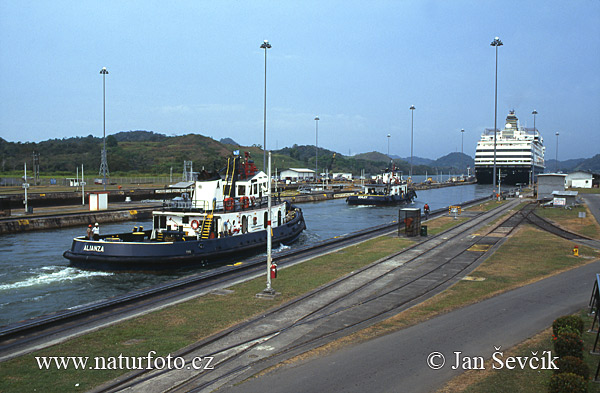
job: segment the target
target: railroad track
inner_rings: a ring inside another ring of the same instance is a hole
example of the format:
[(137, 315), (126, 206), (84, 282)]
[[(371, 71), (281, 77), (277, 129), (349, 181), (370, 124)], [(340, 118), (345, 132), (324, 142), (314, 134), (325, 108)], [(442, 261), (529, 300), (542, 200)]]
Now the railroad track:
[(590, 238), (573, 232), (562, 228), (558, 227), (553, 223), (544, 218), (541, 217), (534, 213), (527, 216), (527, 221), (541, 229), (554, 234), (558, 236), (578, 243), (583, 244), (596, 249), (600, 249), (600, 240)]
[[(209, 373), (190, 370), (147, 370), (131, 373), (115, 382), (100, 387), (96, 392), (112, 392), (126, 389), (145, 390), (151, 386), (154, 390), (175, 392), (206, 391), (216, 388), (247, 371), (256, 372), (282, 360), (320, 345), (326, 340), (345, 334), (398, 312), (412, 303), (435, 293), (453, 282), (480, 262), (487, 249), (507, 236), (529, 215), (532, 207), (527, 206), (523, 213), (512, 215), (494, 228), (494, 236), (479, 235), (465, 238), (465, 233), (480, 224), (500, 216), (516, 204), (508, 204), (488, 212), (481, 213), (443, 233), (430, 237), (427, 242), (419, 243), (326, 285), (264, 314), (204, 340), (173, 355), (186, 358), (186, 365), (196, 356), (216, 358), (215, 369)], [(463, 242), (460, 248), (443, 257), (436, 256), (449, 241), (458, 239)], [(422, 263), (421, 257), (426, 254), (435, 256), (432, 263)], [(298, 307), (306, 308), (305, 304), (312, 304), (311, 309), (297, 314)], [(279, 325), (265, 331), (265, 320), (268, 326)], [(333, 291), (340, 294), (332, 297), (326, 297)], [(404, 257), (401, 263), (394, 262), (397, 257)], [(265, 353), (264, 347), (276, 348)], [(478, 244), (484, 251), (475, 249)]]
[[(263, 255), (232, 265), (222, 266), (200, 274), (190, 276), (102, 301), (16, 323), (0, 328), (0, 361), (14, 357), (40, 347), (45, 342), (52, 344), (73, 336), (81, 334), (86, 330), (95, 329), (139, 314), (164, 305), (203, 294), (255, 276), (263, 272), (266, 259)], [(275, 254), (272, 259), (281, 267), (350, 245), (397, 229), (399, 223), (393, 222), (385, 225), (369, 228), (329, 239), (314, 245)], [(431, 218), (447, 213), (446, 207), (432, 212)], [(485, 197), (464, 203), (465, 206), (482, 202), (490, 198)]]

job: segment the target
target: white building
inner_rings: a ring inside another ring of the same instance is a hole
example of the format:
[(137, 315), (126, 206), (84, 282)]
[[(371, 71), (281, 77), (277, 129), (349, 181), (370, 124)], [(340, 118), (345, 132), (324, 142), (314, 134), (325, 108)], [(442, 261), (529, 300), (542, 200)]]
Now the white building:
[(580, 171), (575, 171), (577, 172), (569, 173), (566, 177), (566, 186), (569, 188), (592, 188), (593, 177), (591, 173)]
[(280, 171), (280, 178), (283, 182), (284, 180), (295, 181), (300, 181), (307, 180), (315, 178), (315, 171), (310, 169), (302, 168), (288, 168), (290, 169)]

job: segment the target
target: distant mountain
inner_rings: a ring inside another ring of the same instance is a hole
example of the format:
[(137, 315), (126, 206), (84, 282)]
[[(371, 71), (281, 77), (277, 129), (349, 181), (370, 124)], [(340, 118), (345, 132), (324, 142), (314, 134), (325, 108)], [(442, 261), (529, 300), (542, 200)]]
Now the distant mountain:
[(463, 153), (454, 152), (442, 157), (441, 157), (434, 161), (432, 161), (430, 165), (436, 168), (443, 169), (450, 169), (450, 168), (464, 171), (467, 167), (474, 168), (474, 159), (471, 157)]
[(233, 145), (236, 146), (240, 146), (240, 144), (239, 144), (232, 139), (230, 138), (221, 138), (219, 142), (223, 144)]
[(580, 170), (587, 171), (595, 173), (600, 173), (600, 154), (597, 154), (591, 158), (585, 160), (576, 166), (575, 170)]
[(580, 158), (576, 159), (572, 159), (563, 161), (558, 160), (558, 167), (555, 159), (549, 159), (545, 161), (546, 168), (544, 172), (549, 173), (557, 171), (568, 172), (576, 170), (583, 162), (588, 161), (584, 158)]
[(386, 162), (390, 162), (390, 158), (392, 158), (384, 154), (376, 151), (372, 151), (374, 152), (363, 153), (354, 155), (353, 158), (355, 159), (359, 159), (373, 161)]

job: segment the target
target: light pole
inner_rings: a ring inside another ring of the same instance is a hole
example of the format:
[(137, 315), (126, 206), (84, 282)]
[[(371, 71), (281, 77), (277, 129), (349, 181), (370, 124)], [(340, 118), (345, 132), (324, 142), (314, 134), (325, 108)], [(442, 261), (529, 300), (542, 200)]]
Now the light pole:
[[(461, 129), (461, 161), (462, 159), (462, 154), (464, 154), (464, 129)], [(463, 173), (464, 175), (464, 172)]]
[(316, 125), (316, 140), (315, 151), (316, 155), (315, 172), (315, 181), (317, 181), (318, 177), (318, 126), (319, 116), (317, 116), (314, 118)]
[(391, 134), (387, 134), (388, 144), (387, 149), (387, 153), (389, 159), (390, 157), (390, 140)]
[(559, 132), (556, 132), (556, 153), (555, 162), (556, 160), (555, 168), (555, 172), (558, 173), (558, 140)]
[(495, 108), (494, 131), (494, 143), (493, 166), (493, 183), (494, 189), (496, 186), (496, 176), (497, 178), (496, 169), (496, 150), (497, 128), (496, 126), (497, 122), (497, 86), (498, 64), (498, 47), (503, 45), (502, 41), (496, 36), (490, 45), (495, 47), (496, 56), (495, 77)]
[[(535, 181), (535, 176), (534, 178), (535, 172), (535, 155), (536, 157), (535, 150), (535, 144), (532, 144), (533, 151), (532, 152), (532, 160), (531, 181), (531, 186), (534, 187)], [(539, 113), (534, 109), (532, 113), (534, 117), (534, 139), (535, 141), (536, 125), (535, 127), (536, 121), (536, 115)]]
[(265, 56), (265, 60), (264, 65), (265, 65), (264, 84), (264, 129), (263, 150), (263, 170), (266, 169), (266, 112), (266, 106), (267, 72), (267, 49), (271, 48), (271, 46), (268, 41), (269, 40), (264, 40), (263, 44), (261, 44), (260, 48), (264, 49)]
[(106, 152), (106, 148), (105, 125), (105, 77), (108, 73), (106, 67), (103, 67), (100, 72), (103, 77), (103, 147), (101, 161), (100, 173), (103, 177), (103, 186), (106, 191), (106, 185), (107, 181), (106, 177), (108, 172), (108, 168)]
[(412, 180), (413, 164), (413, 134), (414, 114), (414, 110), (416, 109), (414, 105), (411, 105), (409, 109), (411, 110), (411, 153), (410, 172), (409, 176)]

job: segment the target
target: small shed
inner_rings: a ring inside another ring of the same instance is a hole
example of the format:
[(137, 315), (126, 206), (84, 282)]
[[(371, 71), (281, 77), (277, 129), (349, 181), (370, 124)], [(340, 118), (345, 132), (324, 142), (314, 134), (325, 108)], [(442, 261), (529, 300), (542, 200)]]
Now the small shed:
[(108, 192), (97, 192), (89, 194), (89, 211), (105, 210), (109, 209), (108, 208)]
[(549, 199), (553, 199), (552, 191), (565, 191), (565, 182), (566, 174), (556, 173), (537, 174), (538, 186), (537, 200)]
[(577, 204), (576, 199), (578, 195), (578, 191), (552, 191), (553, 201), (553, 206), (571, 206)]
[(593, 177), (592, 173), (581, 171), (576, 171), (567, 175), (566, 180), (566, 186), (569, 188), (592, 188), (593, 181)]

